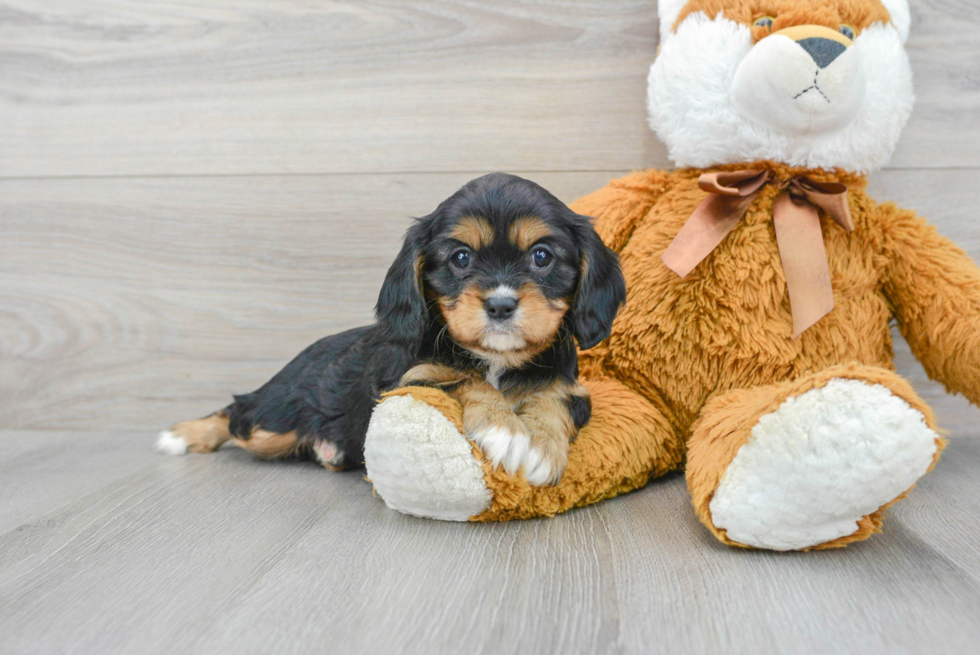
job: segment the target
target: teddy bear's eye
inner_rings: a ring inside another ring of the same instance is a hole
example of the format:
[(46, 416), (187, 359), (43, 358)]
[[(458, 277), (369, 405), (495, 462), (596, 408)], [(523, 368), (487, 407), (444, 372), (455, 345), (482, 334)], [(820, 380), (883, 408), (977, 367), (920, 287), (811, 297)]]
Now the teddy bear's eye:
[(856, 33), (853, 27), (844, 23), (839, 26), (839, 32), (843, 35), (849, 39), (854, 40)]
[(769, 16), (758, 17), (753, 23), (753, 26), (758, 27), (766, 28), (771, 30), (774, 22), (774, 18)]

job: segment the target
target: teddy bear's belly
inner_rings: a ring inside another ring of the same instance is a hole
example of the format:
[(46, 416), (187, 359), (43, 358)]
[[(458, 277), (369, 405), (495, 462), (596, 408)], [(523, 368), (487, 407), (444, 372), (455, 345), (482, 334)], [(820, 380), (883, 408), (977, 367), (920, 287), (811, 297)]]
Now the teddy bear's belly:
[(629, 385), (648, 396), (661, 396), (674, 411), (679, 424), (690, 425), (711, 396), (734, 389), (787, 381), (838, 364), (854, 362), (892, 368), (892, 346), (889, 329), (890, 309), (881, 291), (872, 257), (848, 241), (827, 243), (836, 308), (797, 339), (792, 339), (792, 314), (774, 240), (769, 241), (764, 231), (756, 230), (751, 235), (734, 234), (683, 280), (666, 268), (659, 258), (670, 239), (638, 241), (647, 245), (644, 252), (624, 251), (623, 264), (629, 291), (627, 304), (616, 322), (605, 359)]

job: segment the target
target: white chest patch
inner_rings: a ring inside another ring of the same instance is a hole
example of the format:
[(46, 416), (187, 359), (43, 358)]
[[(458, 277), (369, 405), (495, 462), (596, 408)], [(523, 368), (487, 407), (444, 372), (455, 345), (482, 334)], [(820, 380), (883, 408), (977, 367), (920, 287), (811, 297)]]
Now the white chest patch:
[(499, 390), (500, 388), (500, 378), (503, 373), (505, 368), (497, 364), (491, 364), (488, 369), (485, 378), (485, 380), (495, 388)]

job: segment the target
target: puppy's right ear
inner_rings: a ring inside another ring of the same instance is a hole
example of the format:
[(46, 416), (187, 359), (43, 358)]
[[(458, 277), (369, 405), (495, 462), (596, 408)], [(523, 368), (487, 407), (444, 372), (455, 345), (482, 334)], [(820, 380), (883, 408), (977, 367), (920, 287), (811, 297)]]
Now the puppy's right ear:
[(617, 255), (605, 245), (593, 227), (589, 217), (577, 215), (571, 213), (570, 221), (575, 228), (579, 245), (581, 273), (571, 313), (573, 330), (580, 348), (584, 350), (593, 347), (610, 335), (613, 323), (619, 309), (626, 299), (626, 286)]
[(387, 338), (404, 346), (412, 352), (416, 352), (423, 338), (428, 316), (426, 304), (423, 293), (423, 251), (429, 239), (430, 216), (417, 220), (407, 232), (401, 249), (388, 271), (381, 289), (375, 311), (378, 323)]

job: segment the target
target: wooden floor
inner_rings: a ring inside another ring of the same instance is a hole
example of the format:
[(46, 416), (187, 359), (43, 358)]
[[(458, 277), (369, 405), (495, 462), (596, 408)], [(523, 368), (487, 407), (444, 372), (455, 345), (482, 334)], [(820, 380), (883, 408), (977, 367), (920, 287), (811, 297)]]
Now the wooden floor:
[(975, 653), (980, 639), (980, 575), (976, 545), (980, 537), (980, 440), (956, 439), (935, 471), (890, 516), (885, 533), (844, 551), (791, 554), (734, 550), (720, 545), (697, 522), (680, 475), (653, 482), (641, 491), (552, 519), (496, 524), (456, 524), (417, 519), (389, 511), (357, 474), (330, 474), (311, 464), (266, 464), (234, 449), (183, 458), (154, 457), (145, 434), (130, 431), (68, 432), (7, 432), (0, 435), (3, 510), (0, 514), (0, 653), (583, 653), (807, 653)]
[[(653, 0), (540, 0), (269, 2), (250, 0), (0, 0), (0, 653), (380, 652), (415, 653), (977, 652), (980, 623), (980, 411), (929, 380), (898, 338), (897, 365), (934, 408), (952, 443), (936, 470), (889, 516), (884, 533), (843, 551), (784, 555), (722, 548), (697, 523), (681, 478), (669, 477), (633, 494), (549, 520), (493, 525), (458, 525), (415, 519), (390, 512), (357, 474), (329, 474), (313, 465), (261, 463), (233, 449), (210, 456), (162, 457), (152, 451), (153, 433), (175, 420), (201, 415), (260, 384), (311, 340), (369, 320), (376, 291), (410, 217), (424, 214), (472, 176), (504, 169), (537, 180), (568, 202), (635, 168), (670, 166), (644, 118), (645, 76), (658, 44)], [(910, 47), (918, 104), (890, 166), (871, 177), (871, 195), (917, 209), (980, 261), (980, 4), (963, 0), (913, 0)]]

